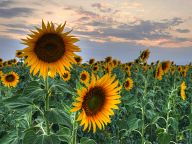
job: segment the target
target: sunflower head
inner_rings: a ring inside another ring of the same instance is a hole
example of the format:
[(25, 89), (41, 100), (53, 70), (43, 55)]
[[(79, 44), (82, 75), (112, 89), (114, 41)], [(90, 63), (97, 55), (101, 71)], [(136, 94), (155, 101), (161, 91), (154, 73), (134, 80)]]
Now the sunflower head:
[(148, 49), (146, 50), (145, 50), (141, 53), (140, 58), (142, 62), (146, 62), (148, 60), (150, 53), (149, 49)]
[(116, 67), (118, 64), (118, 60), (114, 59), (113, 60), (112, 62), (114, 67)]
[(0, 60), (0, 64), (3, 63), (3, 59), (1, 57)]
[(82, 60), (82, 57), (80, 56), (75, 56), (74, 58), (77, 64), (81, 64)]
[(105, 58), (105, 62), (108, 63), (112, 62), (112, 58), (113, 57), (109, 56)]
[(1, 79), (4, 86), (9, 87), (16, 87), (19, 81), (19, 77), (17, 73), (13, 72), (9, 72), (11, 73), (3, 74), (1, 77)]
[(120, 99), (119, 90), (120, 92), (121, 87), (118, 87), (118, 81), (115, 81), (115, 76), (112, 76), (108, 74), (107, 74), (102, 77), (97, 79), (96, 79), (94, 75), (92, 75), (91, 83), (88, 86), (88, 88), (83, 87), (83, 88), (78, 90), (77, 92), (78, 96), (73, 104), (74, 107), (70, 110), (73, 112), (80, 111), (80, 113), (78, 116), (77, 121), (81, 121), (80, 126), (84, 125), (84, 130), (93, 128), (93, 131), (95, 134), (97, 126), (100, 129), (104, 128), (107, 124), (111, 122), (110, 117), (112, 115), (114, 115), (113, 109), (118, 109), (117, 103), (118, 104), (122, 101), (118, 100)]
[(178, 66), (178, 71), (181, 72), (182, 72), (183, 69), (182, 66)]
[(62, 74), (62, 78), (65, 82), (66, 81), (70, 80), (71, 76), (71, 75), (69, 71), (64, 71), (63, 76)]
[(124, 88), (128, 91), (132, 89), (133, 87), (133, 80), (131, 78), (127, 78), (125, 82), (124, 83)]
[(24, 57), (23, 54), (22, 50), (17, 50), (15, 56), (18, 58), (23, 58)]
[(185, 90), (187, 87), (185, 83), (186, 82), (182, 82), (181, 86), (180, 87), (180, 93), (182, 100), (186, 100), (186, 97)]
[(48, 22), (47, 25), (42, 21), (42, 28), (36, 28), (36, 31), (32, 31), (32, 34), (29, 34), (27, 39), (23, 39), (23, 44), (27, 45), (27, 48), (24, 49), (19, 51), (20, 52), (22, 57), (26, 57), (25, 62), (29, 67), (30, 65), (30, 72), (34, 75), (38, 73), (45, 79), (48, 75), (48, 71), (50, 71), (53, 73), (59, 73), (60, 77), (65, 71), (65, 69), (70, 69), (72, 63), (76, 63), (74, 57), (76, 56), (75, 52), (79, 52), (80, 50), (81, 49), (73, 44), (79, 40), (75, 38), (74, 37), (69, 35), (71, 33), (69, 32), (63, 32), (66, 23), (58, 25), (58, 27), (54, 27), (56, 26), (51, 22)]
[(82, 73), (81, 71), (80, 77), (80, 81), (86, 85), (90, 82), (89, 81), (90, 77), (88, 72), (87, 71), (83, 71)]
[(163, 72), (166, 73), (168, 72), (171, 66), (171, 62), (169, 61), (165, 61), (161, 63)]
[(90, 65), (94, 64), (95, 60), (96, 59), (92, 58), (90, 59), (89, 60), (89, 65)]
[(94, 65), (92, 69), (94, 71), (92, 72), (97, 72), (99, 70), (99, 66), (98, 65)]
[(163, 66), (159, 65), (158, 66), (156, 69), (155, 74), (155, 78), (159, 80), (162, 80), (162, 77), (164, 73), (163, 72), (162, 67)]

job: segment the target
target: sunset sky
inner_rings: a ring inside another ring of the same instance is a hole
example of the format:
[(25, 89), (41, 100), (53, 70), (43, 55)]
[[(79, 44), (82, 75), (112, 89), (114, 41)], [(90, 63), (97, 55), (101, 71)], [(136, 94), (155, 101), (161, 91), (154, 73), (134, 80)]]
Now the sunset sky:
[(67, 20), (66, 31), (73, 29), (72, 34), (81, 40), (76, 44), (83, 50), (80, 54), (85, 61), (93, 57), (99, 61), (107, 56), (112, 56), (123, 61), (124, 62), (133, 60), (139, 56), (140, 51), (149, 48), (151, 52), (149, 62), (159, 60), (173, 60), (178, 64), (186, 64), (192, 61), (192, 0), (75, 0), (77, 1), (69, 0), (0, 0), (0, 58), (7, 60), (15, 57), (15, 50), (24, 48), (25, 47), (21, 42), (20, 38), (25, 38), (29, 31), (34, 29), (34, 26), (40, 26), (42, 19), (46, 22), (51, 21), (57, 24), (63, 23)]

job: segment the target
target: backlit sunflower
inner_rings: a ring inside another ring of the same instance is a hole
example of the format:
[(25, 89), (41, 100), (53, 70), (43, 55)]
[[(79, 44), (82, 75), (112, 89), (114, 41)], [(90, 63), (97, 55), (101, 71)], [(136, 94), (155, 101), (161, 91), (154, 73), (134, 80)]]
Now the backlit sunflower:
[(76, 62), (74, 58), (77, 55), (73, 52), (79, 52), (80, 50), (81, 49), (73, 44), (79, 40), (75, 38), (74, 37), (69, 35), (70, 32), (63, 32), (66, 23), (62, 24), (55, 28), (55, 26), (52, 22), (50, 23), (48, 22), (46, 26), (42, 20), (42, 28), (36, 28), (36, 31), (32, 31), (32, 34), (27, 35), (30, 37), (23, 39), (23, 44), (27, 45), (27, 48), (24, 49), (19, 52), (22, 52), (22, 57), (26, 57), (25, 62), (29, 67), (30, 65), (30, 72), (34, 75), (38, 73), (45, 79), (48, 74), (48, 71), (51, 71), (51, 73), (58, 73), (61, 77), (64, 72), (66, 67), (68, 70), (71, 68), (71, 64)]
[(90, 65), (94, 64), (95, 60), (96, 59), (92, 58), (89, 60), (89, 65)]
[(19, 81), (19, 77), (17, 73), (13, 72), (8, 72), (10, 73), (4, 74), (2, 75), (1, 78), (3, 85), (7, 87), (16, 87)]
[(83, 71), (82, 73), (81, 71), (80, 77), (80, 81), (86, 85), (90, 82), (89, 81), (90, 77), (88, 72), (87, 71)]
[(124, 83), (124, 88), (128, 91), (132, 89), (133, 87), (133, 80), (131, 78), (127, 78), (125, 82)]
[(70, 72), (68, 71), (64, 71), (63, 75), (61, 76), (64, 81), (66, 81), (70, 80), (71, 76)]
[(3, 59), (1, 57), (0, 60), (0, 64), (3, 63)]
[(75, 56), (74, 58), (77, 64), (81, 64), (82, 60), (82, 57), (80, 56)]
[(169, 70), (171, 66), (171, 62), (169, 61), (165, 61), (161, 63), (163, 72), (164, 72), (165, 75)]
[(185, 82), (182, 82), (182, 83), (180, 87), (180, 95), (182, 99), (182, 100), (186, 100), (186, 96), (185, 92), (186, 86)]
[(105, 58), (105, 62), (108, 63), (112, 62), (112, 58), (113, 57), (109, 56)]
[(141, 53), (140, 58), (142, 62), (146, 62), (148, 60), (150, 53), (149, 49), (148, 49), (146, 50), (145, 50)]
[(71, 112), (81, 111), (80, 112), (78, 116), (77, 121), (81, 121), (80, 126), (84, 125), (84, 129), (82, 130), (86, 130), (88, 127), (88, 130), (93, 129), (94, 134), (96, 132), (96, 128), (103, 129), (107, 124), (111, 122), (110, 117), (112, 115), (114, 115), (113, 109), (118, 109), (118, 108), (117, 104), (121, 103), (120, 98), (119, 92), (121, 88), (122, 87), (118, 87), (118, 81), (119, 80), (115, 81), (115, 76), (112, 76), (108, 74), (107, 74), (102, 77), (96, 80), (96, 79), (94, 75), (92, 75), (92, 79), (90, 85), (89, 83), (88, 88), (83, 87), (83, 88), (78, 90), (77, 92), (78, 96), (76, 99), (77, 101), (73, 103), (73, 107), (74, 106), (71, 110)]
[(163, 66), (159, 65), (158, 66), (156, 69), (155, 74), (155, 78), (159, 80), (162, 80), (163, 72), (162, 67)]

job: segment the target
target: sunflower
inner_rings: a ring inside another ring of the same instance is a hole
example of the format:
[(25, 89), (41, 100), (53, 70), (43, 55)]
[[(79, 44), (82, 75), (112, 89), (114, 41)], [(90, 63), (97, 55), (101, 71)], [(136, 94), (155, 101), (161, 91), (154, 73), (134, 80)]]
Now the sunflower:
[(185, 82), (182, 82), (181, 86), (180, 87), (180, 94), (182, 99), (185, 100), (186, 100), (186, 96), (185, 92), (186, 86)]
[(80, 77), (80, 81), (86, 85), (89, 83), (89, 79), (90, 77), (88, 72), (87, 71), (83, 71), (82, 73), (81, 71)]
[(3, 59), (1, 57), (0, 60), (0, 64), (3, 63)]
[(178, 66), (178, 71), (180, 72), (184, 71), (183, 70), (182, 66)]
[(150, 53), (149, 49), (148, 49), (146, 50), (145, 50), (141, 53), (140, 58), (142, 62), (146, 62), (148, 60)]
[(92, 69), (94, 71), (92, 72), (97, 72), (99, 70), (99, 66), (98, 65), (94, 65)]
[(18, 58), (23, 58), (23, 54), (22, 50), (16, 50), (16, 52), (15, 56)]
[(1, 77), (2, 75), (3, 77), (3, 72), (1, 70), (0, 73), (0, 79)]
[(94, 64), (95, 60), (96, 59), (92, 58), (89, 60), (89, 65), (90, 65)]
[(82, 57), (80, 56), (75, 56), (74, 58), (77, 64), (81, 64), (82, 60)]
[(68, 71), (64, 71), (63, 75), (61, 76), (64, 81), (66, 81), (70, 80), (71, 76), (70, 72)]
[(60, 77), (65, 71), (67, 67), (68, 71), (71, 67), (71, 64), (76, 62), (74, 58), (77, 55), (73, 52), (79, 52), (80, 50), (81, 49), (73, 44), (79, 40), (77, 39), (72, 36), (68, 35), (71, 32), (63, 32), (66, 23), (65, 23), (61, 25), (61, 23), (56, 29), (55, 26), (52, 22), (50, 23), (48, 22), (46, 26), (42, 20), (42, 28), (36, 28), (37, 31), (32, 31), (32, 34), (27, 35), (30, 37), (23, 39), (23, 44), (27, 45), (27, 48), (24, 49), (19, 52), (22, 52), (22, 57), (26, 57), (25, 62), (29, 67), (30, 65), (30, 72), (34, 75), (38, 73), (39, 71), (39, 75), (43, 76), (44, 80), (47, 76), (49, 71), (51, 71), (51, 73), (59, 73)]
[(112, 62), (114, 67), (116, 67), (118, 64), (118, 60), (114, 59), (113, 60)]
[(171, 66), (171, 62), (169, 61), (165, 61), (161, 63), (163, 72), (164, 72), (165, 75), (169, 70)]
[(3, 64), (0, 64), (0, 71), (3, 67)]
[(105, 62), (108, 63), (112, 62), (112, 58), (113, 57), (109, 56), (105, 58)]
[(7, 87), (16, 87), (19, 81), (19, 77), (17, 73), (13, 72), (8, 72), (10, 73), (4, 74), (2, 75), (1, 78), (3, 85)]
[(162, 80), (163, 72), (161, 64), (160, 66), (159, 64), (155, 72), (155, 78), (159, 80)]
[(91, 82), (88, 86), (88, 88), (84, 88), (77, 90), (78, 95), (77, 99), (76, 97), (77, 102), (74, 102), (73, 105), (74, 106), (71, 110), (71, 112), (81, 111), (80, 112), (78, 116), (77, 121), (81, 121), (80, 126), (84, 125), (84, 130), (93, 128), (93, 131), (95, 134), (97, 126), (100, 129), (104, 128), (107, 124), (111, 122), (110, 117), (112, 115), (114, 115), (113, 109), (118, 109), (118, 108), (117, 104), (121, 103), (120, 98), (119, 92), (121, 88), (120, 85), (118, 88), (118, 81), (119, 80), (115, 81), (115, 76), (111, 76), (110, 74), (107, 74), (100, 78), (96, 79), (94, 75), (92, 73), (92, 78)]
[(131, 78), (127, 78), (125, 82), (124, 83), (124, 88), (128, 91), (132, 89), (133, 87), (133, 80)]

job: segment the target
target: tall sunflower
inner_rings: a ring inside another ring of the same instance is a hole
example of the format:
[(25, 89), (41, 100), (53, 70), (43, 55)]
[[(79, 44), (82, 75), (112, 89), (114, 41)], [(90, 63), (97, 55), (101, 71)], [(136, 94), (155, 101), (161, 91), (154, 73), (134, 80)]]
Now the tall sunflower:
[(89, 65), (90, 65), (94, 64), (95, 60), (96, 59), (92, 58), (90, 59), (89, 60)]
[(185, 82), (182, 82), (181, 86), (180, 87), (180, 93), (182, 100), (186, 100), (186, 96), (185, 92), (186, 86)]
[(44, 78), (48, 76), (48, 71), (51, 71), (51, 73), (59, 73), (61, 77), (67, 67), (67, 69), (71, 69), (71, 63), (76, 63), (74, 56), (77, 55), (73, 52), (79, 52), (80, 50), (81, 49), (73, 44), (79, 40), (75, 38), (74, 37), (69, 35), (70, 32), (63, 32), (66, 23), (62, 24), (55, 28), (55, 26), (52, 22), (48, 22), (46, 26), (42, 20), (42, 28), (37, 28), (36, 26), (36, 31), (32, 31), (32, 34), (29, 34), (27, 38), (23, 40), (23, 44), (27, 45), (28, 46), (24, 49), (19, 51), (20, 52), (22, 57), (26, 57), (25, 62), (29, 67), (30, 65), (30, 72), (34, 75), (38, 73)]
[(81, 71), (80, 77), (80, 81), (86, 85), (90, 82), (89, 81), (90, 77), (88, 72), (87, 71), (83, 71), (82, 73)]
[(159, 80), (162, 80), (163, 73), (162, 66), (161, 67), (160, 63), (156, 69), (155, 74), (155, 78)]
[(4, 86), (9, 87), (16, 87), (19, 81), (19, 75), (16, 73), (12, 71), (13, 72), (6, 73), (8, 74), (3, 74), (1, 77), (2, 82)]
[(169, 61), (166, 61), (162, 62), (161, 66), (162, 64), (162, 69), (165, 75), (167, 72), (168, 72), (171, 66), (171, 62)]
[(133, 80), (131, 78), (127, 78), (124, 84), (124, 88), (128, 91), (132, 89), (133, 87)]
[(107, 124), (111, 122), (110, 117), (112, 115), (114, 115), (113, 109), (118, 109), (118, 108), (117, 104), (121, 103), (120, 98), (119, 92), (121, 88), (122, 87), (118, 87), (118, 81), (119, 80), (115, 81), (115, 76), (110, 77), (112, 76), (108, 74), (107, 74), (100, 78), (96, 79), (94, 75), (92, 73), (92, 78), (91, 82), (88, 86), (88, 88), (83, 88), (78, 90), (77, 92), (78, 96), (76, 99), (77, 101), (73, 103), (73, 107), (74, 106), (71, 110), (71, 112), (81, 111), (80, 112), (78, 116), (77, 121), (81, 121), (80, 126), (84, 125), (84, 130), (93, 128), (93, 131), (95, 134), (97, 126), (100, 129), (104, 128)]

